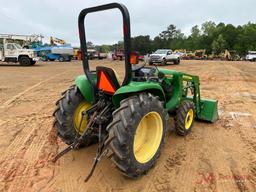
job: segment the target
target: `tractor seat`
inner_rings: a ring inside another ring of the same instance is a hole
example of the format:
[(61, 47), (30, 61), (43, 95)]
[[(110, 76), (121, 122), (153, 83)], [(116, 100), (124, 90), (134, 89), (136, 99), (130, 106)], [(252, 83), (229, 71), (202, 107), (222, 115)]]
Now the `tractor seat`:
[(112, 95), (115, 93), (118, 88), (120, 88), (120, 85), (118, 81), (115, 73), (113, 69), (107, 67), (99, 66), (97, 68), (96, 66), (97, 81), (97, 85), (98, 89), (102, 90), (105, 93)]

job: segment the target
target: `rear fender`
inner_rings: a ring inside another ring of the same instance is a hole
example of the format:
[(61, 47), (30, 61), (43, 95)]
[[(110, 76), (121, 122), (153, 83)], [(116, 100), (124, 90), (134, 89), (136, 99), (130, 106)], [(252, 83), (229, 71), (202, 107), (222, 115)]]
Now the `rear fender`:
[(86, 101), (90, 103), (94, 103), (95, 100), (93, 88), (91, 84), (88, 79), (87, 79), (85, 75), (80, 75), (82, 76), (79, 76), (75, 79), (75, 83), (76, 85), (79, 89), (81, 93), (86, 100)]
[(117, 108), (120, 106), (120, 102), (124, 99), (129, 97), (135, 94), (143, 92), (148, 92), (155, 96), (159, 96), (159, 98), (160, 100), (165, 102), (165, 97), (164, 92), (160, 85), (156, 83), (148, 82), (132, 82), (125, 86), (123, 86), (116, 91), (112, 98), (113, 103), (116, 109)]

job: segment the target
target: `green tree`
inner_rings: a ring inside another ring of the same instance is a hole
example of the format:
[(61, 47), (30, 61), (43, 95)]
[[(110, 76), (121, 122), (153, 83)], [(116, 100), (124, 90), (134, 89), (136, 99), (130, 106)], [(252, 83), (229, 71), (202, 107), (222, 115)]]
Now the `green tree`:
[(202, 38), (200, 29), (199, 29), (198, 25), (194, 26), (193, 26), (191, 30), (191, 34), (189, 38), (188, 37), (186, 44), (189, 46), (186, 46), (190, 49), (188, 50), (192, 50), (203, 49), (201, 48), (205, 46), (201, 46), (202, 42)]
[(100, 52), (103, 53), (107, 53), (111, 51), (111, 46), (109, 45), (102, 45), (98, 46), (99, 45), (95, 46), (95, 49)]
[(141, 55), (142, 54), (146, 54), (152, 52), (152, 45), (151, 47), (152, 42), (149, 35), (144, 36), (140, 35), (142, 36), (133, 37), (131, 40), (131, 49), (134, 51), (139, 51)]
[[(151, 39), (149, 35), (138, 36), (131, 39), (132, 43), (132, 50), (141, 52), (141, 54), (150, 53), (157, 49), (170, 48), (174, 50), (177, 49), (185, 49), (193, 51), (197, 49), (206, 49), (206, 53), (209, 54), (213, 52), (219, 53), (227, 49), (232, 50), (236, 50), (241, 56), (246, 54), (250, 50), (256, 50), (256, 24), (250, 22), (244, 25), (240, 26), (235, 26), (231, 24), (226, 24), (222, 22), (217, 24), (211, 21), (207, 21), (202, 24), (201, 28), (197, 25), (192, 27), (191, 31), (191, 35), (187, 37), (173, 24), (169, 25), (166, 30), (162, 31), (159, 35)], [(123, 41), (120, 41), (116, 44), (112, 45), (108, 45), (96, 46), (96, 48), (105, 51), (111, 50), (112, 51), (119, 48), (123, 48)], [(88, 47), (95, 47), (91, 42), (87, 42)]]
[(162, 39), (158, 36), (156, 36), (153, 41), (152, 44), (152, 50), (154, 51), (158, 49), (165, 48), (167, 47), (165, 47), (166, 45), (166, 41)]
[(192, 38), (196, 38), (200, 37), (201, 33), (200, 29), (199, 29), (198, 25), (196, 25), (192, 27), (191, 32), (191, 36)]
[(88, 48), (92, 48), (91, 49), (95, 47), (93, 43), (90, 41), (89, 40), (86, 44)]
[(212, 50), (215, 51), (213, 52), (217, 54), (221, 53), (225, 48), (226, 50), (227, 43), (223, 36), (223, 35), (220, 34), (217, 39), (213, 41), (212, 46)]
[(175, 25), (172, 24), (168, 26), (166, 30), (162, 31), (159, 35), (160, 38), (164, 40), (169, 40), (177, 38), (183, 38), (184, 36), (184, 34), (180, 32), (182, 31), (178, 29), (177, 29)]
[(216, 26), (215, 22), (210, 21), (206, 21), (208, 22), (203, 23), (201, 29), (204, 35), (211, 36), (214, 32), (216, 28)]

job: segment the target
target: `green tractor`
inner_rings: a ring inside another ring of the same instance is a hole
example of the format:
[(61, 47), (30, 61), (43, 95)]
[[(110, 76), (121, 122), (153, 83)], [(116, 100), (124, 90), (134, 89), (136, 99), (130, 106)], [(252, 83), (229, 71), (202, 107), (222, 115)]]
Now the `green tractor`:
[[(155, 67), (147, 67), (142, 64), (133, 65), (131, 62), (130, 37), (130, 24), (129, 13), (127, 9), (124, 5), (116, 3), (112, 3), (104, 5), (85, 9), (81, 11), (78, 21), (83, 64), (85, 74), (77, 77), (73, 86), (63, 93), (61, 99), (56, 102), (57, 107), (53, 115), (55, 118), (54, 125), (58, 135), (68, 146), (53, 159), (54, 162), (70, 150), (88, 146), (94, 143), (98, 143), (98, 148), (94, 162), (91, 171), (86, 179), (86, 181), (90, 178), (98, 162), (102, 156), (109, 156), (120, 170), (123, 174), (131, 178), (136, 178), (144, 174), (153, 167), (156, 162), (164, 143), (168, 128), (168, 118), (173, 115), (175, 122), (175, 130), (178, 135), (185, 136), (191, 131), (193, 125), (194, 119), (212, 122), (214, 122), (218, 119), (217, 106), (217, 100), (202, 99), (200, 95), (199, 81), (199, 77), (179, 72), (172, 70), (162, 69)], [(90, 13), (105, 10), (114, 9), (116, 8), (121, 11), (123, 18), (123, 27), (125, 58), (125, 76), (123, 82), (120, 84), (113, 69), (102, 66), (98, 66), (95, 71), (90, 70), (88, 59), (89, 55), (87, 51), (84, 23), (85, 16)]]

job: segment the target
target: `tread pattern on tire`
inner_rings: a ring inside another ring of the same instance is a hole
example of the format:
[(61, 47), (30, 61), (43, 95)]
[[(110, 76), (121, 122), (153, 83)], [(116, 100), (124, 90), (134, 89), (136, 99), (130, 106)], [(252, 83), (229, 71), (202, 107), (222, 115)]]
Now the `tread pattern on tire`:
[(180, 63), (180, 59), (178, 59), (174, 61), (175, 66), (176, 65), (179, 65)]
[(186, 100), (182, 102), (178, 109), (177, 108), (175, 119), (174, 117), (175, 123), (175, 130), (178, 135), (183, 136), (187, 135), (190, 131), (193, 126), (194, 119), (189, 129), (186, 129), (185, 126), (185, 122), (187, 114), (187, 113), (191, 108), (193, 111), (194, 117), (195, 119), (195, 110), (193, 102)]
[[(29, 57), (25, 56), (22, 56), (19, 58), (19, 62), (21, 66), (30, 66), (31, 65), (31, 61)], [(26, 62), (23, 61), (26, 60)]]
[[(67, 144), (69, 145), (73, 143), (77, 135), (77, 131), (74, 127), (73, 120), (73, 115), (76, 108), (83, 100), (84, 102), (84, 98), (81, 94), (77, 86), (73, 85), (69, 89), (62, 93), (62, 97), (56, 102), (56, 108), (54, 112), (53, 111), (53, 115), (55, 118), (53, 125), (55, 128), (59, 137)], [(93, 142), (93, 138), (91, 136), (87, 136), (81, 147), (89, 146)]]
[[(141, 94), (127, 98), (121, 101), (120, 107), (113, 112), (113, 121), (108, 125), (107, 130), (109, 133), (109, 137), (105, 144), (109, 144), (109, 148), (111, 152), (110, 156), (116, 165), (121, 171), (125, 175), (131, 178), (135, 178), (140, 176), (144, 174), (153, 167), (156, 161), (160, 154), (160, 151), (164, 143), (165, 138), (167, 130), (167, 113), (163, 107), (163, 103), (159, 99), (159, 97), (156, 97), (148, 93), (141, 93)], [(134, 156), (133, 151), (133, 139), (137, 126), (143, 116), (150, 111), (154, 111), (158, 112), (161, 116), (163, 121), (163, 135), (161, 143), (154, 157), (148, 162), (144, 164), (137, 162)]]

